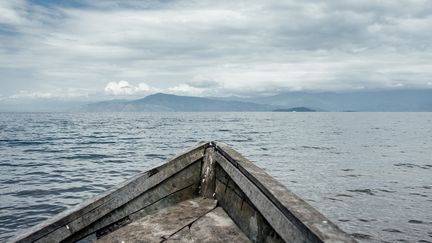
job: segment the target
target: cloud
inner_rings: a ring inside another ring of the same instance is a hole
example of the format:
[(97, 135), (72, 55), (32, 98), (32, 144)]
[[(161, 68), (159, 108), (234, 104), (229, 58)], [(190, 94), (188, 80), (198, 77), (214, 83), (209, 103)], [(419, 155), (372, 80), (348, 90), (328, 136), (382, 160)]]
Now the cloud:
[(166, 91), (167, 93), (171, 93), (179, 95), (185, 95), (202, 96), (206, 94), (208, 90), (207, 88), (201, 87), (195, 87), (188, 84), (179, 84), (179, 85), (172, 87), (168, 88)]
[(109, 82), (106, 86), (104, 90), (106, 94), (111, 95), (116, 95), (114, 96), (121, 95), (128, 95), (143, 94), (157, 91), (157, 89), (150, 86), (144, 83), (140, 83), (136, 86), (133, 85), (126, 81), (122, 80), (123, 81), (115, 82)]
[[(52, 99), (65, 100), (76, 99), (78, 98), (83, 99), (83, 98), (87, 99), (89, 95), (85, 90), (71, 89), (58, 89), (53, 92), (35, 91), (24, 90), (20, 90), (19, 92), (14, 94), (4, 98), (6, 99), (4, 100), (11, 100), (28, 99), (32, 100), (33, 99)], [(1, 94), (0, 97), (1, 99)]]
[(19, 24), (25, 21), (25, 17), (22, 16), (20, 11), (17, 11), (21, 8), (25, 7), (25, 1), (21, 0), (17, 0), (15, 1), (1, 1), (0, 4), (0, 24), (5, 24), (3, 25), (9, 24), (13, 25), (15, 24)]
[(220, 85), (217, 81), (211, 80), (191, 80), (193, 81), (188, 81), (186, 84), (192, 87), (199, 88), (211, 88), (218, 87)]
[(104, 91), (106, 95), (114, 96), (133, 97), (137, 97), (150, 94), (159, 92), (170, 93), (180, 95), (188, 95), (201, 96), (207, 94), (212, 94), (211, 90), (215, 88), (215, 83), (206, 81), (200, 82), (193, 82), (194, 85), (190, 85), (189, 83), (181, 83), (177, 85), (169, 87), (164, 88), (156, 87), (152, 87), (145, 83), (140, 83), (137, 85), (130, 84), (129, 82), (123, 80), (118, 82), (110, 82), (105, 86)]
[(36, 92), (24, 91), (20, 91), (20, 92), (16, 94), (9, 97), (9, 98), (14, 99), (19, 99), (24, 98), (28, 99), (50, 98), (54, 98), (54, 94), (53, 93), (45, 92)]
[[(0, 1), (0, 82), (2, 86), (0, 93), (4, 96), (19, 94), (20, 90), (30, 89), (29, 93), (36, 92), (55, 94), (57, 90), (76, 89), (86, 89), (90, 95), (136, 95), (150, 93), (157, 88), (162, 91), (204, 95), (259, 94), (295, 90), (337, 90), (391, 88), (400, 83), (405, 88), (429, 88), (432, 65), (432, 33), (430, 29), (432, 22), (432, 5), (426, 0), (377, 1), (373, 0), (353, 1), (334, 0), (324, 1), (203, 1), (91, 1), (87, 0), (71, 1), (51, 1), (41, 4), (31, 1)], [(134, 85), (131, 80), (146, 80), (146, 85)], [(106, 85), (111, 80), (128, 80), (132, 83), (111, 82)], [(106, 87), (105, 92), (100, 92), (101, 87)]]

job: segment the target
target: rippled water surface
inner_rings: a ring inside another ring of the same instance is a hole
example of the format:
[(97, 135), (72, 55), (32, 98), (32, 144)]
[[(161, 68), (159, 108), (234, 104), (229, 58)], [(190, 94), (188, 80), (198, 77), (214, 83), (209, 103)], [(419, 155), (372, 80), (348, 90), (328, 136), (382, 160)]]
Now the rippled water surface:
[(104, 191), (140, 171), (149, 169), (202, 140), (216, 140), (226, 142), (263, 168), (345, 230), (361, 241), (384, 242), (432, 242), (432, 113), (90, 113), (86, 114), (64, 113), (0, 113), (0, 242), (5, 240), (20, 230), (36, 224), (88, 198)]

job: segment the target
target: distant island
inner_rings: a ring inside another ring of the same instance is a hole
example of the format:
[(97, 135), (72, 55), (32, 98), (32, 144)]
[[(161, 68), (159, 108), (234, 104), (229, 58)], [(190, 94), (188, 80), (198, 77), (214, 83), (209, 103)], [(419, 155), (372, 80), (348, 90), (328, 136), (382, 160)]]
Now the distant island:
[(259, 104), (264, 104), (280, 106), (280, 108), (299, 107), (305, 107), (320, 111), (343, 112), (428, 112), (432, 111), (432, 89), (390, 89), (386, 90), (361, 90), (357, 91), (323, 92), (309, 92), (305, 91), (285, 92), (273, 96), (253, 97), (240, 100), (252, 102)]
[(272, 111), (274, 112), (315, 112), (317, 111), (306, 107), (295, 107), (293, 108), (288, 108), (276, 109)]

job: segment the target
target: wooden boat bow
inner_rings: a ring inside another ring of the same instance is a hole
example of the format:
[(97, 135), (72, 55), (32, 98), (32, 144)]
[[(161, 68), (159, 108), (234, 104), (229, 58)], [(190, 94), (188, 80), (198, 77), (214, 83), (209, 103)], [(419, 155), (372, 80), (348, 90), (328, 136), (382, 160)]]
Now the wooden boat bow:
[(165, 163), (153, 169), (139, 174), (112, 189), (50, 219), (32, 228), (15, 238), (11, 242), (225, 242), (356, 242), (353, 238), (342, 230), (311, 206), (257, 166), (226, 144), (218, 142), (202, 142), (169, 160)]

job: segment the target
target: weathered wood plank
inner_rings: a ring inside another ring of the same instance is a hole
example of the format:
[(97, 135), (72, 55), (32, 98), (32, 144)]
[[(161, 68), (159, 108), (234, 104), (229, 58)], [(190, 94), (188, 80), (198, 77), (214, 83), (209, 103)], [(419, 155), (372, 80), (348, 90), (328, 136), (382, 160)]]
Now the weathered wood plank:
[[(156, 185), (165, 179), (171, 176), (190, 164), (204, 157), (204, 149), (209, 146), (209, 143), (203, 142), (179, 155), (176, 156), (164, 164), (156, 168), (146, 172), (141, 173), (108, 191), (100, 195), (88, 200), (83, 203), (52, 218), (38, 225), (31, 228), (22, 234), (11, 240), (11, 242), (33, 242), (52, 234), (53, 240), (58, 241), (67, 237), (86, 226), (118, 207), (119, 207), (145, 191)], [(82, 225), (72, 229), (69, 225), (73, 221), (80, 221), (84, 222)], [(99, 213), (95, 214), (96, 210)]]
[(281, 184), (269, 175), (262, 169), (255, 165), (245, 158), (239, 153), (223, 143), (216, 143), (216, 157), (221, 158), (232, 165), (251, 182), (276, 206), (278, 210), (282, 212), (300, 231), (304, 235), (310, 240), (322, 242), (356, 242), (353, 238), (341, 230), (320, 213), (296, 195), (288, 190)]
[(150, 205), (130, 215), (129, 216), (132, 221), (134, 221), (138, 219), (148, 215), (159, 210), (172, 206), (180, 202), (198, 197), (199, 195), (197, 191), (199, 184), (200, 183), (197, 183), (192, 185), (162, 199), (153, 204)]
[(193, 243), (194, 241), (191, 234), (190, 235), (190, 230), (189, 226), (185, 226), (185, 227), (167, 239), (167, 240), (161, 242), (168, 243)]
[(208, 198), (213, 198), (215, 189), (215, 163), (213, 158), (214, 156), (214, 147), (210, 147), (205, 150), (205, 153), (203, 161), (202, 172), (201, 188), (200, 192), (203, 197)]
[(143, 210), (146, 208), (164, 199), (175, 192), (176, 197), (170, 197), (171, 200), (165, 200), (165, 203), (159, 203), (158, 206), (173, 204), (194, 197), (200, 181), (200, 177), (201, 163), (198, 161), (171, 177), (161, 183), (156, 187), (149, 190), (120, 207), (114, 210), (108, 214), (102, 217), (92, 224), (73, 234), (65, 242), (72, 242), (95, 232), (128, 216), (130, 221), (134, 221), (136, 218), (144, 216), (150, 210)]
[[(132, 214), (127, 217), (129, 222), (133, 222), (144, 217), (164, 209), (175, 205), (180, 202), (192, 199), (198, 197), (198, 194), (196, 194), (196, 190), (199, 184), (196, 184), (191, 186), (180, 191), (170, 195), (148, 206), (137, 212)], [(108, 227), (97, 232), (98, 239), (105, 235), (121, 227), (121, 224), (120, 227), (111, 227), (113, 228)]]
[(196, 242), (205, 242), (226, 243), (230, 242), (243, 243), (251, 242), (247, 237), (238, 227), (221, 207), (216, 208), (200, 218), (196, 221), (190, 226), (190, 230), (191, 238)]
[(97, 240), (98, 243), (141, 242), (160, 242), (165, 240), (196, 220), (216, 207), (216, 200), (200, 198), (196, 198), (182, 202), (176, 205), (157, 212), (129, 224)]
[[(284, 242), (280, 237), (273, 229), (261, 214), (243, 193), (239, 194), (237, 191), (239, 190), (237, 185), (232, 180), (219, 180), (220, 177), (217, 177), (216, 182), (216, 199), (218, 200), (218, 204), (223, 207), (233, 220), (248, 237), (253, 242), (264, 242), (279, 243)], [(229, 178), (219, 165), (216, 165), (216, 174), (223, 177), (222, 178), (228, 177)], [(223, 181), (225, 181), (228, 185), (224, 184)]]
[[(84, 215), (71, 222), (64, 227), (61, 227), (47, 235), (40, 238), (35, 242), (58, 242), (70, 236), (94, 222), (112, 211), (128, 202), (143, 193), (154, 187), (183, 169), (191, 163), (190, 157), (186, 157), (185, 159), (179, 160), (174, 164), (165, 168), (156, 174), (150, 177), (144, 182), (141, 184), (134, 184), (134, 187), (125, 188), (124, 190), (111, 200), (106, 202), (100, 207), (98, 207)], [(198, 167), (196, 171), (200, 172), (200, 167)], [(197, 157), (192, 157), (194, 161)]]
[(257, 186), (256, 186), (231, 163), (218, 153), (216, 153), (215, 158), (218, 163), (242, 191), (254, 205), (278, 234), (283, 238), (285, 242), (320, 242), (317, 238), (310, 239), (299, 230), (296, 225), (291, 222), (273, 203), (272, 201), (263, 194)]
[(218, 207), (213, 210), (198, 219), (189, 226), (185, 227), (167, 239), (164, 243), (199, 243), (203, 242), (222, 243), (236, 242), (241, 243), (251, 242), (245, 234), (238, 227), (221, 207)]

